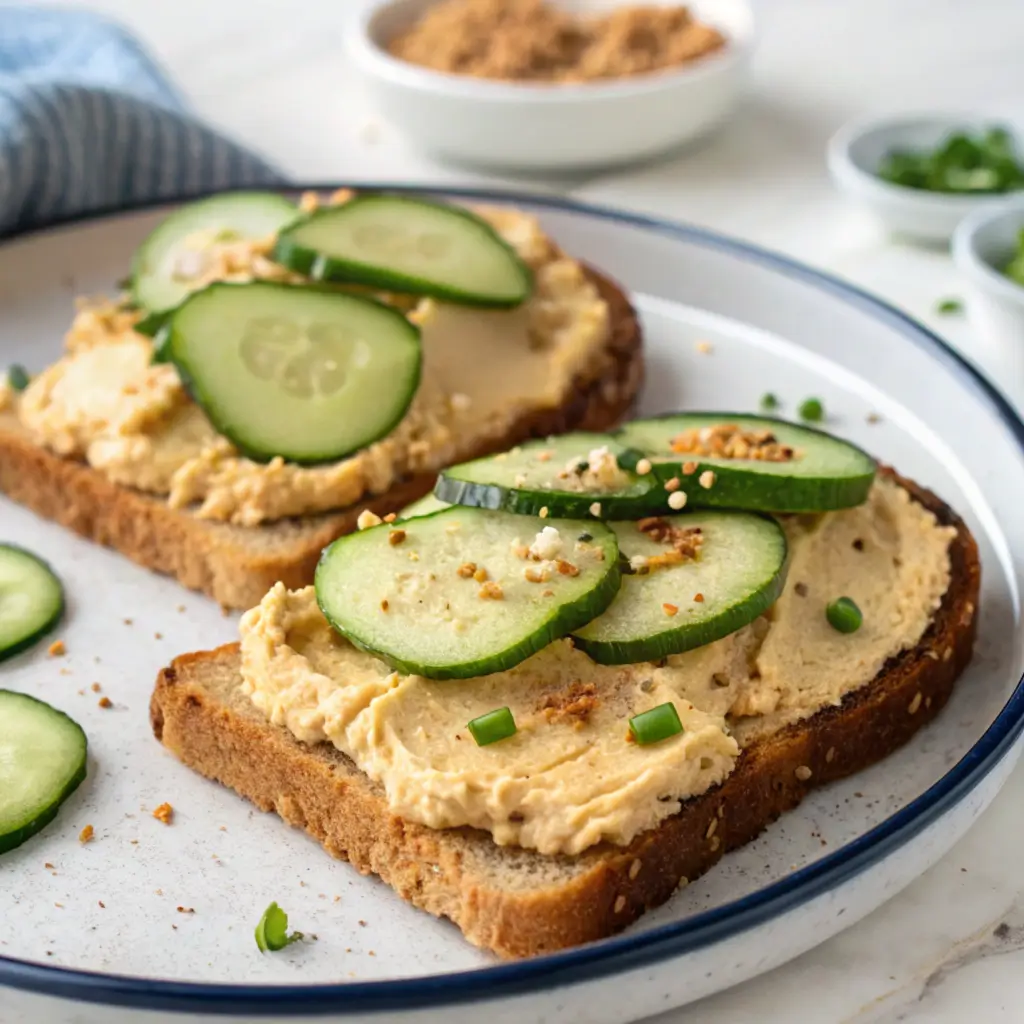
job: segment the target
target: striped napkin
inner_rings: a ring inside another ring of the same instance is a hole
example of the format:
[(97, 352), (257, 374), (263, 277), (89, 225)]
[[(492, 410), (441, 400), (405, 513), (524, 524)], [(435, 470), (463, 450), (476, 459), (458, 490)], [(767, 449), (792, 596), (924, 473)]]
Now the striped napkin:
[(144, 49), (122, 27), (87, 12), (0, 6), (0, 236), (82, 213), (231, 187), (282, 184), (284, 178), (264, 161), (199, 123)]

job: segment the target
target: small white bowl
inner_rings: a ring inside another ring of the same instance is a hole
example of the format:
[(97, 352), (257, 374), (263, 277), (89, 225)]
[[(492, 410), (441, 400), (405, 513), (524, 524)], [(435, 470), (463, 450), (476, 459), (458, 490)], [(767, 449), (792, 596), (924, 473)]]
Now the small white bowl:
[[(726, 47), (683, 68), (607, 82), (563, 85), (507, 83), (436, 72), (390, 56), (385, 43), (421, 15), (435, 0), (370, 0), (354, 21), (348, 34), (350, 52), (365, 78), (370, 97), (380, 113), (422, 149), (453, 161), (487, 168), (534, 172), (575, 170), (627, 163), (667, 151), (710, 130), (731, 114), (739, 99), (754, 40), (754, 21), (749, 0), (699, 0), (691, 5), (698, 18), (719, 28), (727, 38)], [(585, 10), (601, 10), (610, 4), (591, 0)]]
[(952, 249), (955, 265), (967, 281), (966, 312), (975, 331), (979, 362), (999, 386), (1018, 403), (1024, 403), (1024, 287), (1006, 277), (1002, 269), (1017, 251), (1020, 233), (1024, 228), (1024, 196), (995, 208), (979, 210), (961, 223), (954, 234)]
[(846, 125), (833, 136), (828, 145), (828, 167), (838, 187), (881, 219), (892, 232), (917, 240), (935, 244), (946, 243), (965, 216), (980, 208), (992, 208), (1006, 203), (1008, 195), (950, 195), (909, 188), (887, 182), (878, 177), (877, 171), (885, 154), (893, 148), (932, 149), (952, 132), (973, 131), (1003, 120), (985, 116), (929, 115), (906, 115), (889, 119), (857, 121)]

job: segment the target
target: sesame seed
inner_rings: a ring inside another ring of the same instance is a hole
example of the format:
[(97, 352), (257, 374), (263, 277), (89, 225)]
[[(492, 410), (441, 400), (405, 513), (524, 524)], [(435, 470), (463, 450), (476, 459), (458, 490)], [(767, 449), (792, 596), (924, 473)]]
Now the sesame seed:
[(709, 824), (705, 834), (705, 838), (710, 840), (714, 834), (717, 828), (717, 818), (712, 818)]
[(393, 546), (399, 545), (405, 540), (407, 535), (405, 530), (397, 529), (389, 531), (389, 544)]
[(911, 715), (915, 714), (919, 709), (923, 700), (923, 696), (921, 692), (917, 692), (908, 707), (908, 713)]
[(710, 843), (710, 849), (714, 852), (718, 850), (721, 842), (721, 840), (719, 836), (716, 835), (711, 838)]
[(678, 477), (673, 477), (664, 484), (664, 489), (670, 493), (678, 490), (681, 485), (681, 482)]
[(715, 482), (716, 476), (714, 472), (710, 470), (706, 470), (698, 477), (700, 486), (706, 489), (710, 489)]
[(386, 598), (381, 600), (380, 607), (383, 612), (387, 612), (389, 609), (389, 603)]
[(678, 613), (679, 609), (676, 605), (667, 602), (662, 604), (662, 608), (665, 614), (670, 617), (674, 617)]
[(634, 859), (630, 866), (628, 874), (630, 880), (635, 880), (641, 869), (642, 864), (640, 859)]
[(626, 905), (626, 899), (624, 895), (619, 895), (614, 903), (613, 912), (617, 914), (622, 912)]
[(591, 504), (589, 508), (589, 512), (595, 517), (600, 517), (602, 511), (602, 507), (600, 502), (595, 502)]
[(932, 697), (930, 696), (925, 699), (925, 705), (926, 709), (930, 709), (932, 705)]
[(637, 462), (635, 469), (638, 475), (646, 475), (650, 473), (652, 469), (652, 464), (649, 459), (643, 458)]
[(797, 779), (801, 781), (806, 781), (810, 779), (812, 775), (812, 770), (807, 766), (802, 765), (796, 768), (794, 773)]
[(943, 662), (947, 662), (951, 659), (953, 652), (952, 647), (948, 647), (943, 651), (942, 658)]
[(825, 756), (826, 763), (831, 763), (834, 759), (836, 751), (834, 747), (830, 747), (827, 752)]
[(688, 499), (684, 491), (677, 491), (669, 495), (668, 502), (669, 507), (675, 510), (681, 510), (686, 504)]
[(549, 510), (547, 506), (545, 506), (540, 509), (538, 514), (540, 518), (547, 518), (549, 514)]

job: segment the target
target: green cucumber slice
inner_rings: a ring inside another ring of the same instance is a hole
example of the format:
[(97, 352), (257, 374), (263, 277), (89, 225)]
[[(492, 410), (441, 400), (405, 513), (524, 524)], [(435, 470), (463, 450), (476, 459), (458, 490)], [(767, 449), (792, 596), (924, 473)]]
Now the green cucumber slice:
[(316, 280), (356, 283), (393, 292), (409, 292), (467, 305), (502, 308), (514, 307), (525, 301), (532, 289), (532, 273), (507, 243), (482, 219), (462, 208), (404, 196), (367, 195), (338, 206), (320, 209), (280, 234), (273, 253), (274, 261)]
[(641, 516), (663, 508), (666, 496), (661, 484), (651, 474), (640, 476), (618, 467), (616, 458), (626, 449), (607, 435), (579, 432), (527, 443), (509, 452), (457, 465), (442, 472), (435, 487), (435, 495), (444, 502), (537, 516), (544, 507), (552, 515), (570, 518), (626, 519)]
[(28, 648), (53, 629), (61, 618), (64, 607), (64, 593), (60, 581), (47, 564), (31, 553), (17, 546), (0, 543), (0, 661), (8, 658)]
[[(687, 507), (716, 507), (775, 512), (820, 512), (859, 505), (866, 499), (876, 473), (876, 462), (861, 449), (821, 431), (775, 418), (724, 412), (700, 412), (633, 421), (616, 432), (616, 440), (632, 449), (622, 455), (622, 463), (633, 469), (643, 457), (652, 463), (654, 473), (663, 484), (675, 477), (687, 497)], [(767, 461), (750, 458), (728, 458), (674, 451), (671, 443), (686, 432), (712, 428), (735, 424), (745, 436), (768, 433), (781, 445), (795, 450), (796, 457), (788, 461)], [(699, 481), (710, 470), (714, 482), (707, 488)], [(690, 463), (691, 473), (683, 474), (683, 467)]]
[(195, 267), (202, 263), (201, 249), (192, 245), (192, 240), (224, 238), (258, 240), (277, 233), (300, 214), (295, 205), (279, 194), (262, 192), (235, 192), (214, 196), (188, 204), (170, 215), (146, 238), (134, 255), (132, 267), (131, 290), (134, 301), (149, 312), (167, 311), (179, 305), (196, 286), (189, 280)]
[(240, 284), (215, 283), (192, 295), (174, 312), (163, 347), (176, 366), (187, 389), (217, 429), (247, 456), (262, 463), (276, 456), (301, 464), (335, 461), (385, 435), (402, 419), (418, 387), (421, 367), (420, 331), (397, 311), (374, 300), (334, 290), (266, 282)]
[(37, 833), (55, 817), (60, 806), (86, 777), (87, 741), (82, 728), (65, 714), (32, 697), (7, 690), (0, 690), (0, 854), (12, 850)]
[(405, 520), (425, 516), (449, 507), (449, 503), (440, 500), (433, 494), (428, 494), (407, 506), (398, 513), (398, 519)]
[(695, 559), (643, 570), (624, 576), (619, 594), (606, 612), (572, 634), (575, 644), (601, 664), (630, 664), (658, 659), (709, 644), (752, 622), (775, 603), (784, 585), (787, 548), (784, 530), (769, 517), (745, 513), (706, 511), (645, 521), (612, 523), (623, 557), (635, 565), (639, 559), (663, 556), (673, 550), (671, 537), (662, 537), (650, 524), (666, 524), (672, 531), (699, 529), (702, 540)]
[[(605, 611), (619, 588), (620, 570), (615, 534), (602, 523), (543, 519), (455, 506), (422, 518), (377, 526), (339, 539), (324, 551), (314, 578), (319, 606), (335, 629), (358, 647), (375, 654), (399, 671), (435, 679), (468, 678), (506, 670)], [(535, 545), (543, 560), (523, 556), (526, 548)], [(583, 529), (591, 536), (586, 543), (576, 540)], [(485, 569), (487, 580), (472, 574)]]

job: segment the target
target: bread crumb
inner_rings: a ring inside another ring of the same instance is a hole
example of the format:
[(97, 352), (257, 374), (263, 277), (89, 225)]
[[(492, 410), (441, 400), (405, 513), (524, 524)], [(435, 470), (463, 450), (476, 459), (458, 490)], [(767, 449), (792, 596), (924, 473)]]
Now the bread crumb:
[(810, 779), (812, 775), (812, 770), (807, 766), (801, 765), (795, 769), (795, 777), (801, 781), (806, 781)]
[(84, 845), (92, 841), (94, 837), (94, 828), (91, 824), (87, 824), (81, 831), (79, 837), (79, 842)]
[(49, 645), (48, 652), (49, 656), (54, 657), (62, 656), (66, 654), (66, 648), (65, 643), (61, 640), (55, 640)]
[(160, 805), (152, 812), (152, 816), (167, 826), (172, 822), (174, 813), (173, 806), (166, 802)]
[(123, 622), (126, 626), (130, 626), (134, 623), (132, 618), (125, 618), (124, 617)]
[(714, 472), (710, 470), (706, 470), (701, 473), (698, 479), (700, 486), (706, 489), (710, 489), (715, 482), (716, 476)]
[(635, 470), (638, 475), (648, 475), (652, 470), (652, 464), (650, 460), (646, 458), (641, 458), (636, 465)]
[(180, 905), (176, 907), (177, 913), (188, 914), (194, 914), (195, 912), (194, 908), (181, 906)]
[(713, 350), (712, 344), (706, 340), (700, 340), (695, 344), (696, 351), (701, 354), (710, 354)]
[(98, 901), (98, 904), (101, 909), (105, 909), (105, 905), (102, 901)]
[(113, 707), (113, 702), (106, 696), (102, 696), (98, 702), (98, 706), (103, 709), (108, 709)]
[(681, 491), (675, 491), (669, 495), (668, 502), (669, 507), (677, 511), (682, 509), (687, 504), (687, 496), (685, 492)]
[(98, 682), (93, 682), (91, 687), (92, 692), (97, 693), (101, 693), (101, 686)]
[(155, 632), (154, 635), (154, 639), (159, 641), (163, 639), (163, 634), (160, 632)]
[(186, 606), (182, 604), (176, 605), (176, 611), (179, 613), (184, 613), (186, 610)]
[(53, 864), (49, 862), (45, 862), (44, 864), (44, 868), (49, 870), (53, 870), (54, 869), (54, 865)]
[(369, 509), (364, 509), (358, 517), (356, 522), (357, 528), (361, 531), (381, 524), (382, 519)]

